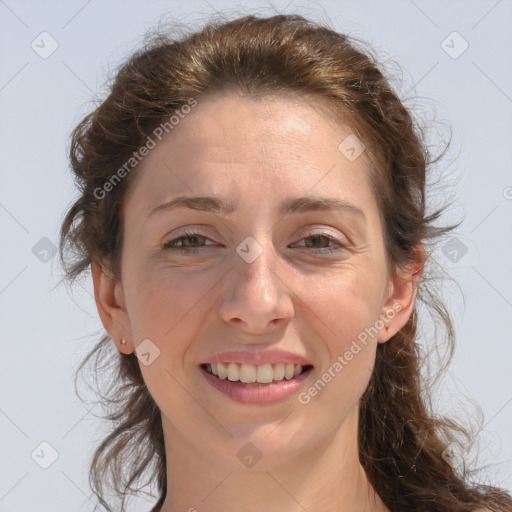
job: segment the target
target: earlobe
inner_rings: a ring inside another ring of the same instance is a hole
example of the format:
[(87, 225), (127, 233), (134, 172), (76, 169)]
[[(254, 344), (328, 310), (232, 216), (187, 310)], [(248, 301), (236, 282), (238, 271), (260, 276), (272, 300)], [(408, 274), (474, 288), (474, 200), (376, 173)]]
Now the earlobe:
[(421, 256), (405, 271), (400, 272), (393, 280), (390, 285), (388, 298), (384, 306), (381, 314), (381, 318), (384, 325), (377, 335), (377, 341), (382, 344), (390, 339), (406, 325), (414, 310), (418, 290), (418, 286), (424, 267), (424, 252), (421, 248), (418, 252)]
[(114, 341), (119, 351), (126, 354), (132, 353), (134, 349), (131, 332), (129, 318), (126, 310), (122, 285), (118, 282), (108, 275), (106, 271), (100, 263), (94, 261), (90, 264), (94, 287), (94, 296), (99, 315), (103, 325)]

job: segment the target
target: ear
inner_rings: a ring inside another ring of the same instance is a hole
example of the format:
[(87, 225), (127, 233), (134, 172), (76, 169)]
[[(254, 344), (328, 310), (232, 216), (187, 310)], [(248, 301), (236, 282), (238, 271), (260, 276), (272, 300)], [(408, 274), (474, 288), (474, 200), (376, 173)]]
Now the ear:
[(401, 328), (405, 326), (414, 310), (415, 302), (417, 295), (418, 284), (424, 269), (425, 261), (425, 251), (423, 247), (419, 247), (415, 250), (416, 256), (416, 260), (406, 268), (398, 271), (396, 277), (390, 281), (388, 288), (387, 297), (381, 313), (381, 319), (384, 325), (377, 335), (377, 342), (382, 343), (387, 341), (398, 332)]
[[(93, 261), (91, 264), (91, 269), (94, 286), (94, 296), (98, 311), (103, 325), (113, 339), (118, 349), (121, 353), (128, 354), (132, 353), (135, 349), (131, 334), (129, 318), (126, 309), (122, 284), (109, 276), (106, 270), (100, 263)], [(124, 338), (125, 344), (120, 343)]]

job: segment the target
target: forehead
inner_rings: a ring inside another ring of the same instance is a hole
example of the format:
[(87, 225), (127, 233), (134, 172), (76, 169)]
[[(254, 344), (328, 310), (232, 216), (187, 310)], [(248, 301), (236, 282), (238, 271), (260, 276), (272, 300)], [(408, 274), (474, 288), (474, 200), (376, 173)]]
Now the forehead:
[(352, 161), (346, 158), (338, 147), (352, 132), (351, 126), (343, 123), (327, 105), (314, 98), (299, 97), (295, 94), (288, 97), (267, 97), (256, 100), (227, 94), (222, 96), (214, 96), (199, 100), (198, 105), (173, 128), (139, 165), (130, 189), (142, 200), (137, 201), (138, 208), (147, 212), (170, 196), (184, 193), (202, 195), (212, 192), (236, 197), (259, 191), (261, 202), (273, 200), (277, 195), (304, 194), (310, 189), (319, 194), (343, 192), (345, 197), (352, 195), (356, 189), (368, 197), (361, 200), (371, 200), (367, 183), (367, 159), (365, 154)]
[[(351, 133), (351, 128), (340, 121), (334, 122), (334, 114), (325, 103), (315, 98), (299, 96), (293, 93), (289, 98), (282, 96), (271, 96), (255, 99), (226, 94), (222, 96), (211, 96), (201, 100), (195, 110), (184, 119), (176, 136), (176, 144), (183, 142), (196, 143), (195, 155), (210, 157), (231, 157), (236, 154), (242, 154), (247, 158), (251, 157), (251, 153), (264, 147), (267, 152), (275, 149), (281, 151), (289, 149), (283, 156), (301, 158), (309, 155), (316, 156), (337, 146), (340, 136)], [(252, 154), (252, 158), (271, 158), (266, 154)]]

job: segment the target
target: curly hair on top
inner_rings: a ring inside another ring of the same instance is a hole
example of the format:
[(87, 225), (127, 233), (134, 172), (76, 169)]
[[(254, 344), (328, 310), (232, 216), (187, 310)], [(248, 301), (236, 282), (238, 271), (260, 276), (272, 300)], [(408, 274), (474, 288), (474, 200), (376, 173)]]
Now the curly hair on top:
[[(428, 248), (456, 226), (435, 226), (444, 208), (427, 214), (426, 203), (427, 170), (436, 160), (428, 161), (424, 133), (390, 85), (374, 56), (359, 47), (355, 39), (298, 15), (275, 15), (267, 18), (249, 15), (226, 21), (211, 20), (200, 30), (177, 37), (159, 32), (120, 67), (106, 97), (73, 131), (70, 150), (71, 166), (80, 195), (65, 214), (60, 233), (60, 256), (67, 280), (71, 282), (90, 269), (92, 261), (108, 261), (111, 274), (119, 280), (123, 235), (122, 203), (137, 166), (103, 198), (97, 192), (163, 122), (190, 100), (231, 91), (248, 98), (292, 93), (323, 100), (338, 120), (348, 124), (365, 145), (370, 162), (369, 179), (379, 205), (390, 276), (418, 259), (418, 247)], [(391, 511), (422, 511), (465, 512), (483, 509), (512, 512), (512, 499), (506, 490), (469, 481), (470, 471), (454, 469), (442, 456), (447, 444), (461, 436), (470, 439), (469, 431), (451, 419), (436, 417), (431, 408), (427, 384), (420, 371), (424, 361), (417, 333), (418, 312), (415, 308), (407, 324), (386, 343), (378, 345), (372, 378), (360, 401), (359, 458), (373, 488)], [(166, 463), (160, 411), (145, 386), (135, 354), (120, 354), (105, 333), (80, 365), (79, 371), (90, 363), (98, 376), (101, 369), (107, 371), (110, 384), (100, 396), (111, 410), (106, 417), (113, 422), (113, 429), (96, 449), (89, 472), (90, 483), (103, 508), (111, 512), (105, 490), (113, 491), (122, 501), (150, 482), (157, 484), (161, 505), (166, 495)], [(454, 332), (450, 315), (424, 272), (420, 280), (417, 299), (446, 327), (444, 339), (451, 360), (454, 344)]]

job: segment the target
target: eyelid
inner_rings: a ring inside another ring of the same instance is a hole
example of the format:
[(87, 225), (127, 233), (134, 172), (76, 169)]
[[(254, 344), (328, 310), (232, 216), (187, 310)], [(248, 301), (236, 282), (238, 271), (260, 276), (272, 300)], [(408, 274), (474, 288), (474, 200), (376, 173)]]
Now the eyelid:
[(306, 227), (304, 233), (310, 235), (308, 236), (321, 235), (328, 236), (334, 239), (338, 240), (341, 238), (347, 238), (346, 236), (336, 233), (330, 231), (329, 227), (325, 226), (320, 226), (310, 226)]
[[(294, 245), (308, 238), (316, 236), (326, 237), (333, 245), (326, 247), (316, 248), (314, 247), (300, 246), (317, 253), (330, 254), (335, 254), (347, 249), (351, 243), (347, 238), (332, 234), (325, 227), (315, 227), (309, 226), (299, 235), (299, 239)], [(172, 243), (184, 238), (195, 236), (214, 241), (194, 226), (187, 228), (184, 232), (179, 233), (168, 241), (163, 243), (161, 247), (165, 250), (171, 250), (178, 253), (195, 254), (207, 249), (217, 244), (207, 244), (205, 241), (205, 245), (200, 247), (171, 247)]]
[(194, 235), (199, 236), (205, 237), (210, 239), (210, 235), (205, 233), (212, 231), (212, 229), (207, 225), (196, 224), (198, 225), (192, 225), (177, 229), (172, 231), (165, 236), (164, 239), (169, 239), (165, 242), (161, 245), (182, 237)]
[[(346, 243), (351, 243), (350, 239), (345, 234), (341, 235), (342, 241), (340, 239), (340, 235), (325, 230), (332, 229), (328, 226), (322, 225), (314, 225), (312, 226), (305, 226), (305, 231), (301, 231), (299, 235), (295, 236), (316, 236), (314, 235), (328, 236), (341, 243), (346, 239)], [(183, 232), (179, 231), (175, 234), (168, 241), (163, 243), (164, 244), (179, 238), (192, 235), (201, 236), (208, 239), (210, 236), (200, 231), (210, 229), (207, 225), (198, 224), (198, 225), (187, 226)]]

